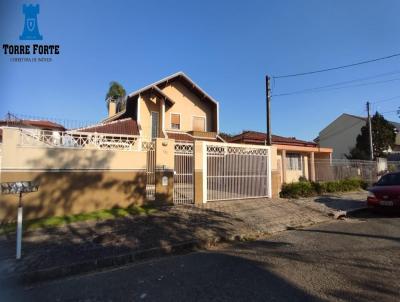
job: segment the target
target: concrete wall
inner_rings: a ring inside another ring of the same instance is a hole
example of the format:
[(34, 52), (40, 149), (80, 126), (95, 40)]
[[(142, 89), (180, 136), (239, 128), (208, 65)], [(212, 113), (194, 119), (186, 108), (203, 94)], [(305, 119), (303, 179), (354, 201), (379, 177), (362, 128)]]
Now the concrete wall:
[[(24, 218), (29, 219), (76, 214), (104, 209), (109, 209), (113, 207), (127, 207), (133, 204), (143, 204), (145, 201), (146, 179), (146, 175), (145, 171), (107, 171), (84, 170), (80, 171), (23, 171), (1, 172), (1, 182), (8, 182), (24, 180), (37, 181), (40, 185), (38, 192), (23, 194), (24, 214)], [(15, 220), (18, 201), (18, 195), (0, 195), (0, 222)]]
[[(146, 168), (146, 152), (128, 151), (116, 151), (37, 147), (19, 146), (19, 128), (3, 128), (3, 136), (0, 182), (5, 182), (23, 180), (40, 182), (39, 192), (26, 194), (24, 198), (25, 210), (25, 217), (29, 219), (49, 216), (73, 214), (118, 206), (125, 207), (131, 204), (141, 204), (145, 202)], [(0, 195), (0, 221), (15, 219), (17, 195)]]
[(361, 128), (366, 125), (366, 121), (362, 119), (345, 114), (343, 114), (340, 116), (319, 133), (319, 143), (321, 147), (329, 147), (333, 148), (333, 158), (345, 158), (345, 154), (349, 154), (350, 149), (356, 146), (356, 140), (357, 136), (361, 133)]

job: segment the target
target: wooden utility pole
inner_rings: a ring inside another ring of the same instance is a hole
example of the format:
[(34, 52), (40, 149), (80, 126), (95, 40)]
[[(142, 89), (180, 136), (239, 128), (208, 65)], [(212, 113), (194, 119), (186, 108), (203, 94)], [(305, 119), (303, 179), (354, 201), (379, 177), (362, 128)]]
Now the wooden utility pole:
[(270, 104), (271, 98), (270, 79), (268, 75), (266, 77), (266, 115), (267, 138), (266, 142), (269, 147), (272, 143), (271, 123), (271, 115)]
[(373, 148), (372, 131), (371, 119), (370, 112), (370, 103), (371, 102), (367, 101), (366, 106), (367, 106), (368, 120), (368, 126), (369, 136), (370, 154), (370, 159), (373, 160), (374, 160)]

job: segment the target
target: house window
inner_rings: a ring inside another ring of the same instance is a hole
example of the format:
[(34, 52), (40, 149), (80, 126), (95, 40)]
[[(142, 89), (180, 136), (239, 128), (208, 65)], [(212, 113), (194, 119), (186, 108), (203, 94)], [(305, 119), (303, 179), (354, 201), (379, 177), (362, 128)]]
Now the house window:
[(296, 153), (287, 153), (286, 155), (287, 165), (287, 169), (290, 170), (302, 170), (302, 159), (300, 154)]
[(205, 117), (193, 117), (193, 131), (198, 131), (205, 132)]
[(159, 123), (159, 113), (157, 112), (151, 112), (151, 135), (152, 139), (156, 138), (158, 137)]
[(180, 130), (180, 114), (171, 114), (171, 129)]

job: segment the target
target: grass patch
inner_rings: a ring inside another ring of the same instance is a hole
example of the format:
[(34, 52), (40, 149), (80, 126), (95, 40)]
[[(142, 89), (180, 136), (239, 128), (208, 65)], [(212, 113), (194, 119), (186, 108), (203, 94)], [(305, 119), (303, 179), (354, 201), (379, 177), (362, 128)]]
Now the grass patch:
[[(126, 208), (115, 208), (100, 210), (92, 212), (72, 215), (57, 216), (46, 218), (27, 220), (23, 222), (24, 231), (45, 228), (59, 227), (65, 225), (77, 222), (90, 221), (98, 221), (111, 219), (120, 218), (128, 216), (143, 215), (148, 215), (157, 211), (155, 207), (147, 205), (142, 206), (138, 206), (130, 206)], [(16, 223), (9, 223), (1, 225), (0, 230), (0, 234), (15, 232), (16, 228)]]

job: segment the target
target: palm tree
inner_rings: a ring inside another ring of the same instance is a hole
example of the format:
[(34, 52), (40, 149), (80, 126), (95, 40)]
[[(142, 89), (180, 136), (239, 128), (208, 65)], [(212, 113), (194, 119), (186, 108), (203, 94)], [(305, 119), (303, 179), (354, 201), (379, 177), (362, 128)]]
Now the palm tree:
[(127, 96), (126, 95), (126, 92), (122, 85), (119, 83), (115, 81), (111, 81), (110, 84), (109, 89), (106, 95), (106, 100), (110, 98), (112, 99), (116, 99)]
[[(122, 98), (122, 102), (124, 102), (123, 98), (126, 96), (126, 92), (123, 86), (119, 83), (115, 81), (111, 81), (109, 87), (107, 94), (106, 95), (107, 108), (110, 100), (121, 100)], [(120, 104), (121, 107), (121, 105), (123, 106), (125, 104)]]

